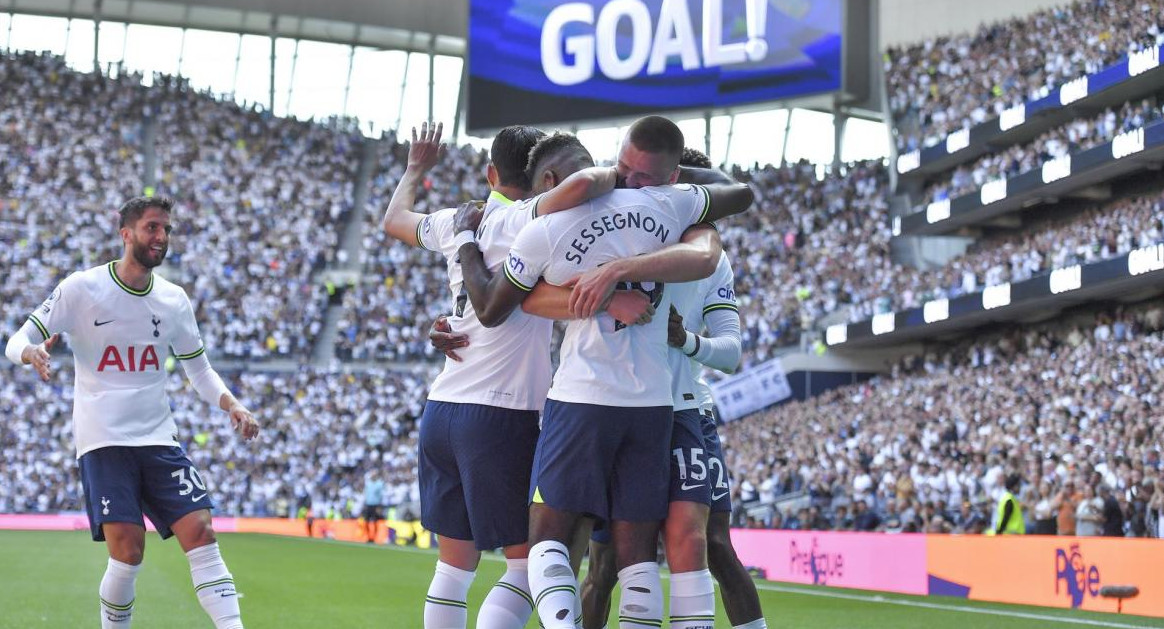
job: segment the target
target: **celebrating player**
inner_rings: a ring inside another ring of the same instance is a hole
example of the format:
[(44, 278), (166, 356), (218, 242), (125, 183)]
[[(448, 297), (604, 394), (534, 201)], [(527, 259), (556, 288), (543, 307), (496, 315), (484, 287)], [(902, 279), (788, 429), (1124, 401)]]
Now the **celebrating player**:
[[(621, 588), (620, 626), (661, 626), (664, 606), (654, 551), (660, 523), (666, 516), (672, 407), (671, 389), (658, 384), (670, 381), (666, 343), (666, 325), (661, 319), (628, 328), (605, 316), (569, 322), (562, 350), (562, 360), (549, 393), (535, 461), (530, 500), (530, 583), (542, 624), (549, 629), (573, 627), (576, 586), (567, 548), (582, 515), (588, 514), (610, 522)], [(752, 204), (752, 191), (744, 184), (619, 190), (579, 207), (530, 223), (515, 240), (502, 273), (492, 277), (481, 291), (467, 280), (474, 305), (503, 315), (514, 310), (542, 277), (560, 286), (582, 273), (617, 259), (658, 250), (677, 241), (687, 226), (744, 211)], [(676, 171), (683, 147), (682, 133), (667, 119), (652, 117), (636, 127), (648, 135), (641, 143), (673, 160), (672, 169)], [(467, 278), (488, 272), (476, 243), (468, 242), (459, 249)], [(655, 307), (670, 305), (663, 283), (649, 283), (632, 286), (650, 296)], [(695, 277), (670, 277), (658, 275), (658, 281), (693, 281)], [(579, 156), (586, 151), (579, 145), (571, 149)]]
[(165, 390), (166, 372), (162, 367), (168, 347), (174, 354), (200, 397), (228, 412), (232, 426), (247, 441), (258, 435), (259, 428), (250, 411), (233, 396), (208, 361), (190, 302), (184, 290), (152, 272), (165, 259), (170, 237), (172, 200), (139, 196), (120, 207), (120, 233), (125, 248), (122, 259), (68, 276), (8, 342), (5, 355), (17, 365), (31, 365), (46, 382), (52, 371), (50, 352), (62, 332), (69, 335), (75, 366), (74, 438), (80, 465), (85, 503), (94, 541), (106, 541), (110, 559), (99, 589), (102, 628), (129, 628), (135, 604), (135, 580), (141, 566), (145, 543), (143, 514), (150, 518), (164, 540), (174, 534), (188, 558), (196, 596), (217, 629), (243, 628), (234, 581), (221, 556), (211, 524), (212, 503), (205, 482), (177, 441), (177, 431)]
[[(499, 327), (485, 328), (483, 315), (469, 303), (457, 254), (460, 244), (477, 236), (453, 231), (454, 208), (426, 215), (413, 212), (417, 185), (440, 158), (442, 126), (422, 125), (419, 137), (414, 131), (406, 172), (388, 207), (382, 224), (387, 234), (405, 243), (441, 252), (447, 258), (454, 313), (445, 323), (473, 340), (450, 359), (432, 385), (420, 425), (419, 469), (423, 526), (440, 536), (439, 560), (425, 601), (425, 628), (463, 628), (467, 621), (466, 597), (482, 550), (504, 547), (508, 570), (488, 595), (478, 615), (477, 627), (524, 627), (533, 609), (526, 575), (528, 524), (527, 497), (534, 450), (538, 436), (538, 414), (549, 388), (551, 321), (523, 314), (509, 317)], [(494, 140), (487, 175), (492, 189), (479, 235), (491, 266), (500, 267), (517, 233), (537, 215), (568, 208), (613, 188), (616, 179), (613, 169), (591, 169), (531, 202), (520, 202), (532, 194), (526, 167), (532, 147), (545, 134), (530, 127), (507, 127)], [(632, 320), (648, 307), (645, 298), (626, 294), (619, 304), (639, 303)]]

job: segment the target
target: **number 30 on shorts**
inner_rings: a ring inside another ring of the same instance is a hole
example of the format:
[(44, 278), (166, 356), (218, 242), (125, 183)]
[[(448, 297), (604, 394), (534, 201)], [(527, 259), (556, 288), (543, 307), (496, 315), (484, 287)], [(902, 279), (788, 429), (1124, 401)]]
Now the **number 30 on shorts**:
[(200, 491), (205, 491), (206, 487), (204, 482), (197, 471), (193, 466), (188, 468), (180, 468), (171, 473), (171, 476), (177, 479), (180, 487), (179, 496), (186, 496), (192, 493), (196, 487)]

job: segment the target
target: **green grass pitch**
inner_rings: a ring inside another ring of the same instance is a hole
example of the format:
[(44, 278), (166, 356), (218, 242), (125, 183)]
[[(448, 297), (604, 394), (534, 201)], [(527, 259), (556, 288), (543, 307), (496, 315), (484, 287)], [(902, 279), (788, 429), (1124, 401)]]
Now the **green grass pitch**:
[[(421, 628), (422, 603), (435, 559), (434, 552), (259, 535), (223, 534), (219, 541), (243, 598), (241, 602), (247, 629), (286, 628)], [(901, 596), (760, 582), (760, 592), (769, 627), (776, 629), (891, 629), (999, 628), (1164, 627), (1164, 620), (960, 601), (956, 599)], [(0, 532), (0, 628), (98, 628), (97, 588), (106, 562), (104, 546), (90, 542), (87, 532)], [(143, 571), (139, 574), (134, 626), (151, 629), (179, 629), (211, 627), (193, 595), (187, 564), (175, 541), (162, 542), (150, 533)], [(503, 572), (504, 563), (493, 556), (484, 558), (470, 594), (470, 624), (490, 584)], [(716, 627), (730, 627), (721, 607)]]

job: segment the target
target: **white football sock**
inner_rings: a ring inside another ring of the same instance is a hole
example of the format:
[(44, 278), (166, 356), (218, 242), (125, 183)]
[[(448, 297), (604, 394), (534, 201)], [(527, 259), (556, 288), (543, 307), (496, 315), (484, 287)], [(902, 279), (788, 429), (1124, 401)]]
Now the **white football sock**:
[(477, 629), (521, 629), (525, 627), (533, 611), (533, 600), (529, 591), (528, 576), (528, 560), (524, 558), (507, 560), (507, 571), (488, 593), (478, 614)]
[(467, 622), (467, 608), (466, 597), (476, 572), (462, 570), (438, 560), (434, 574), (425, 599), (424, 614), (424, 629), (465, 629)]
[(107, 568), (100, 585), (99, 592), (101, 612), (101, 629), (128, 629), (132, 622), (132, 614), (135, 598), (135, 578), (141, 566), (128, 564), (109, 558)]
[(766, 623), (765, 618), (760, 618), (744, 624), (733, 627), (733, 629), (768, 629)]
[(569, 561), (569, 553), (567, 547), (560, 542), (550, 540), (538, 543), (529, 550), (529, 585), (542, 626), (546, 629), (575, 629), (575, 610), (577, 606), (577, 583)]
[(619, 608), (619, 629), (640, 629), (644, 626), (662, 627), (664, 602), (658, 566), (655, 562), (643, 562), (626, 567), (617, 573), (621, 589), (621, 598)]
[(715, 610), (714, 582), (709, 570), (704, 570), (671, 574), (670, 605), (670, 626), (674, 629), (710, 629), (714, 626)]
[(243, 629), (237, 593), (234, 581), (223, 560), (217, 542), (196, 548), (186, 553), (190, 566), (193, 584), (200, 604), (214, 623), (216, 629)]

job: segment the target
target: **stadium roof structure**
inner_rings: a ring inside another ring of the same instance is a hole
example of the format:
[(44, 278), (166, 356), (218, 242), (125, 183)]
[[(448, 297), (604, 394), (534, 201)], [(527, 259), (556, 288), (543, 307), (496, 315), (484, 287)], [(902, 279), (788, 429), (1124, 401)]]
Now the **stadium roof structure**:
[(467, 6), (465, 0), (328, 0), (164, 0), (0, 0), (0, 10), (26, 14), (81, 18), (162, 26), (191, 28), (304, 39), (385, 49), (464, 56), (467, 27)]

